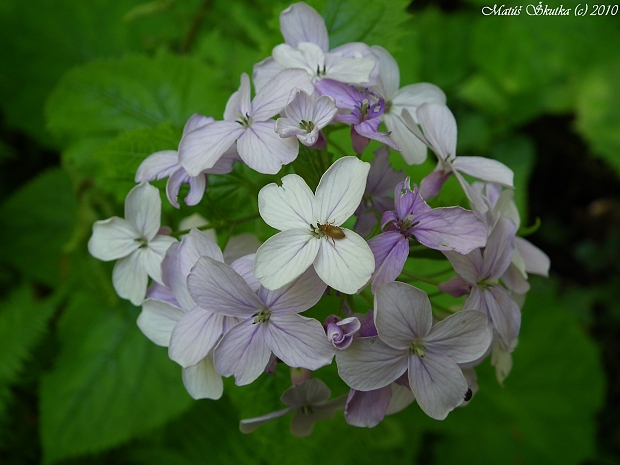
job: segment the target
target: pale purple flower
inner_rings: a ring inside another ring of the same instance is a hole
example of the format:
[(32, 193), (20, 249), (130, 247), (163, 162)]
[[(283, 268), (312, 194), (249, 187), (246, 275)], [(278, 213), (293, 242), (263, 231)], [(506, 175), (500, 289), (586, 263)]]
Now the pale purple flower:
[(352, 43), (341, 46), (329, 51), (329, 40), (326, 26), (324, 21), (317, 11), (303, 2), (299, 2), (290, 6), (280, 14), (280, 28), (286, 44), (280, 44), (273, 49), (272, 56), (255, 65), (253, 77), (257, 90), (263, 89), (277, 73), (286, 68), (299, 68), (305, 71), (308, 82), (313, 83), (325, 78), (352, 84), (369, 85), (374, 83), (378, 70), (376, 66), (376, 58), (368, 45), (361, 43)]
[(119, 296), (129, 300), (135, 305), (140, 305), (145, 296), (149, 276), (157, 282), (162, 283), (161, 270), (160, 266), (166, 250), (177, 240), (169, 236), (159, 234), (161, 214), (161, 200), (158, 189), (145, 182), (131, 189), (125, 201), (125, 219), (114, 217), (94, 223), (92, 235), (88, 243), (89, 253), (95, 258), (105, 261), (118, 260), (113, 269), (113, 285)]
[(475, 309), (485, 312), (488, 316), (490, 324), (496, 329), (507, 348), (511, 347), (519, 332), (521, 320), (520, 309), (507, 290), (498, 283), (499, 278), (503, 275), (510, 265), (514, 252), (514, 241), (516, 230), (515, 224), (508, 218), (500, 217), (488, 238), (485, 250), (477, 249), (466, 255), (461, 255), (454, 252), (444, 252), (458, 274), (445, 283), (439, 285), (440, 290), (455, 296), (470, 294), (464, 305), (464, 309)]
[(261, 173), (274, 174), (279, 171), (282, 165), (292, 162), (298, 156), (298, 141), (292, 138), (281, 138), (275, 131), (275, 121), (271, 118), (282, 111), (293, 97), (292, 90), (298, 88), (310, 94), (315, 90), (307, 80), (305, 72), (299, 69), (288, 69), (280, 72), (250, 100), (250, 81), (247, 74), (242, 74), (240, 88), (228, 100), (224, 114), (224, 121), (217, 121), (190, 132), (183, 138), (179, 147), (179, 160), (189, 175), (194, 176), (207, 169), (212, 168), (227, 150), (237, 141), (237, 150), (242, 160), (251, 168)]
[(434, 171), (422, 180), (420, 187), (422, 197), (430, 199), (438, 195), (443, 184), (453, 173), (463, 189), (475, 211), (483, 213), (489, 208), (480, 196), (478, 191), (471, 186), (461, 174), (466, 174), (475, 178), (513, 188), (513, 172), (501, 162), (492, 159), (481, 157), (456, 157), (457, 128), (455, 119), (447, 106), (433, 103), (424, 103), (418, 107), (415, 113), (416, 119), (405, 107), (401, 114), (403, 120), (409, 129), (437, 155), (438, 163)]
[[(169, 178), (166, 187), (167, 198), (174, 207), (181, 208), (177, 199), (181, 184), (189, 184), (190, 190), (184, 201), (189, 206), (197, 205), (203, 196), (208, 183), (208, 174), (225, 174), (232, 171), (233, 163), (240, 160), (234, 143), (212, 167), (202, 171), (195, 176), (190, 176), (179, 162), (179, 152), (174, 150), (168, 150), (156, 152), (147, 157), (139, 166), (134, 180), (139, 183)], [(179, 148), (183, 142), (183, 138), (189, 133), (214, 122), (213, 118), (195, 114), (186, 122)]]
[(459, 312), (434, 325), (430, 302), (424, 292), (405, 283), (393, 282), (381, 287), (375, 295), (375, 323), (379, 334), (378, 338), (357, 338), (347, 350), (337, 352), (336, 357), (340, 377), (353, 389), (364, 391), (379, 389), (390, 384), (407, 372), (409, 385), (419, 405), (426, 414), (435, 419), (444, 419), (450, 411), (461, 404), (470, 388), (458, 364), (473, 361), (485, 353), (491, 341), (491, 332), (488, 327), (486, 314), (471, 310)]
[[(367, 88), (361, 91), (350, 85), (328, 79), (326, 79), (316, 84), (317, 90), (323, 95), (328, 95), (334, 98), (340, 113), (333, 120), (351, 125), (351, 135), (354, 152), (361, 154), (372, 138), (396, 150), (400, 149), (389, 136), (390, 132), (382, 132), (378, 130), (385, 107), (385, 102), (382, 96), (376, 92)], [(348, 113), (341, 112), (346, 110)]]
[(308, 437), (312, 432), (314, 423), (321, 420), (332, 418), (336, 410), (340, 410), (344, 408), (347, 396), (341, 396), (328, 402), (331, 392), (324, 382), (317, 378), (313, 378), (293, 386), (283, 393), (280, 401), (290, 407), (255, 418), (240, 421), (240, 431), (244, 433), (250, 433), (260, 426), (274, 419), (294, 412), (290, 427), (292, 434), (297, 437)]
[(372, 46), (372, 50), (379, 59), (379, 76), (375, 90), (385, 98), (386, 105), (382, 118), (387, 128), (391, 132), (390, 137), (397, 144), (404, 159), (409, 164), (420, 164), (425, 161), (427, 153), (427, 146), (411, 132), (407, 127), (401, 116), (403, 109), (407, 109), (415, 120), (415, 113), (418, 106), (424, 103), (446, 104), (446, 97), (443, 91), (435, 85), (428, 83), (421, 83), (409, 85), (400, 88), (400, 74), (397, 62), (385, 49), (379, 46)]
[(432, 209), (420, 195), (417, 186), (411, 191), (409, 178), (396, 186), (394, 197), (394, 211), (386, 211), (382, 217), (383, 232), (369, 241), (369, 245), (375, 257), (376, 266), (373, 274), (372, 293), (381, 286), (396, 279), (402, 270), (409, 253), (409, 243), (413, 237), (423, 245), (432, 249), (444, 251), (454, 251), (459, 254), (466, 254), (486, 244), (487, 227), (475, 214), (460, 207), (453, 207)]
[(351, 343), (354, 337), (359, 331), (361, 327), (361, 323), (357, 317), (349, 317), (342, 319), (334, 315), (329, 315), (324, 324), (326, 331), (328, 340), (333, 344), (336, 349), (346, 349)]
[(374, 152), (375, 158), (371, 166), (367, 181), (366, 188), (361, 202), (355, 213), (357, 220), (355, 224), (354, 229), (357, 233), (364, 237), (371, 233), (372, 229), (379, 221), (382, 214), (393, 206), (393, 194), (395, 186), (405, 180), (405, 174), (401, 171), (396, 172), (392, 168), (389, 162), (389, 149), (383, 145)]
[(313, 269), (308, 270), (292, 283), (275, 291), (270, 291), (261, 286), (255, 292), (242, 277), (231, 267), (208, 257), (201, 257), (193, 268), (187, 280), (191, 296), (201, 309), (221, 315), (239, 318), (241, 322), (224, 335), (214, 352), (215, 367), (222, 376), (234, 375), (237, 386), (252, 383), (265, 369), (272, 353), (289, 366), (315, 370), (330, 363), (336, 349), (328, 342), (321, 324), (316, 320), (304, 317), (298, 314), (314, 306), (321, 298), (326, 287)]
[(259, 212), (266, 223), (281, 232), (268, 239), (257, 251), (254, 271), (257, 279), (268, 289), (277, 289), (296, 279), (312, 265), (326, 284), (339, 291), (350, 294), (355, 293), (367, 283), (374, 269), (374, 259), (367, 243), (356, 233), (340, 226), (351, 216), (359, 204), (362, 197), (370, 165), (354, 157), (343, 157), (335, 162), (323, 175), (314, 195), (301, 176), (292, 174), (282, 177), (282, 187), (274, 183), (265, 186), (259, 193)]
[(333, 120), (338, 111), (334, 99), (328, 96), (317, 97), (315, 93), (312, 97), (302, 90), (298, 90), (294, 99), (285, 108), (286, 118), (280, 118), (276, 120), (275, 132), (284, 138), (296, 136), (302, 144), (310, 147), (315, 145), (319, 141), (320, 135), (320, 130)]

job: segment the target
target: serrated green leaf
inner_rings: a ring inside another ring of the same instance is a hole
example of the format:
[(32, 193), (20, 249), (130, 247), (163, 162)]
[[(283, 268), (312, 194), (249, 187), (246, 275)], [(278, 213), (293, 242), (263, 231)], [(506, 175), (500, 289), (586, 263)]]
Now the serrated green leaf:
[(53, 369), (43, 377), (40, 390), (41, 432), (45, 463), (53, 463), (63, 459), (101, 451), (118, 445), (134, 437), (142, 435), (162, 425), (187, 409), (192, 401), (182, 385), (181, 368), (169, 360), (165, 348), (157, 347), (140, 332), (136, 325), (137, 309), (128, 304), (111, 306), (99, 295), (82, 291), (74, 294), (59, 323), (60, 353)]
[(154, 128), (163, 123), (171, 123), (182, 127), (193, 113), (220, 116), (228, 96), (221, 92), (220, 84), (209, 68), (190, 58), (162, 54), (154, 58), (138, 55), (129, 55), (119, 59), (98, 59), (73, 69), (63, 77), (47, 102), (46, 111), (49, 129), (58, 136), (68, 141), (74, 141), (81, 138), (105, 135), (113, 137), (122, 132), (142, 128)]
[(0, 208), (0, 260), (17, 268), (26, 276), (54, 287), (61, 279), (61, 248), (69, 239), (75, 225), (76, 202), (70, 180), (66, 173), (59, 169), (51, 169), (38, 176), (12, 195)]

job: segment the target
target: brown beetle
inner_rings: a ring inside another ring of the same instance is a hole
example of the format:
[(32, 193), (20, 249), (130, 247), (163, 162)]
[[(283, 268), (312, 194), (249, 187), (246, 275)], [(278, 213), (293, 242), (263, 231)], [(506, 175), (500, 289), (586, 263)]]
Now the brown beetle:
[(339, 227), (329, 223), (322, 225), (317, 223), (318, 229), (326, 236), (331, 239), (335, 247), (335, 240), (342, 239), (346, 237), (344, 231)]

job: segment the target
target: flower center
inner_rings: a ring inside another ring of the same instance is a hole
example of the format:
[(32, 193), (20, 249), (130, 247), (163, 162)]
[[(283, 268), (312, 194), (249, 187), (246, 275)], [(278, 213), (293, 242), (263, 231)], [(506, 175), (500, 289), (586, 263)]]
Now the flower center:
[(313, 413), (313, 409), (311, 405), (303, 405), (299, 408), (301, 412), (301, 413), (305, 415), (311, 414)]
[(307, 133), (311, 133), (315, 127), (315, 124), (311, 121), (301, 120), (300, 125), (299, 123), (300, 128), (305, 130)]
[(251, 125), (252, 121), (252, 120), (248, 113), (245, 114), (245, 116), (240, 113), (237, 114), (238, 119), (234, 121), (236, 122), (245, 128), (247, 128)]
[(139, 248), (144, 248), (148, 246), (148, 241), (145, 237), (135, 238), (134, 240), (139, 243)]
[(427, 351), (423, 344), (419, 341), (416, 341), (411, 344), (410, 349), (412, 355), (417, 355), (421, 357), (422, 358), (424, 358), (426, 351)]
[(317, 77), (321, 77), (326, 75), (326, 66), (324, 65), (323, 64), (322, 71), (319, 64), (317, 64), (316, 75)]
[(271, 312), (268, 308), (264, 307), (263, 308), (252, 315), (253, 319), (253, 324), (262, 323), (266, 323), (270, 320)]

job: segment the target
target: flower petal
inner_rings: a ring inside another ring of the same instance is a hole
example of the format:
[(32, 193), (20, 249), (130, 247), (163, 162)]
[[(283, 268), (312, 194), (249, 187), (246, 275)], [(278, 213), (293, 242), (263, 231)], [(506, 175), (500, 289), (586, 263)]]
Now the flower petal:
[(299, 2), (290, 6), (280, 14), (280, 28), (286, 43), (295, 48), (301, 42), (310, 42), (316, 44), (324, 51), (328, 51), (329, 40), (325, 22), (315, 9), (303, 2)]
[(261, 243), (254, 233), (241, 233), (230, 238), (223, 252), (223, 261), (228, 264), (232, 264), (236, 260), (247, 255), (254, 254), (260, 246)]
[(407, 126), (399, 115), (391, 113), (384, 113), (383, 118), (388, 131), (391, 131), (390, 137), (398, 147), (406, 163), (410, 165), (423, 163), (427, 157), (427, 146), (410, 131)]
[(127, 256), (139, 248), (140, 243), (135, 239), (139, 239), (140, 234), (130, 223), (123, 219), (117, 217), (113, 217), (106, 220), (96, 221), (93, 226), (93, 233), (88, 243), (88, 249), (90, 254), (97, 259), (104, 261), (116, 260)]
[(497, 280), (502, 276), (511, 263), (514, 253), (514, 240), (516, 233), (516, 225), (509, 219), (504, 217), (500, 217), (488, 238), (487, 242), (483, 255), (484, 262), (482, 272), (482, 276), (487, 280)]
[(220, 399), (223, 393), (223, 384), (221, 375), (216, 370), (213, 362), (213, 358), (210, 353), (202, 361), (195, 365), (183, 369), (182, 377), (184, 385), (191, 397), (197, 400), (206, 398), (216, 400)]
[(437, 250), (453, 250), (461, 254), (467, 254), (475, 249), (484, 247), (487, 240), (487, 226), (472, 212), (459, 207), (449, 207), (432, 209), (416, 217), (418, 223), (413, 229), (413, 234), (419, 242), (427, 247)]
[(139, 166), (135, 178), (135, 182), (139, 183), (162, 179), (170, 176), (179, 169), (178, 154), (177, 150), (165, 150), (150, 154)]
[(271, 57), (269, 57), (254, 65), (252, 78), (256, 93), (260, 92), (265, 85), (271, 81), (276, 75), (284, 69), (282, 66)]
[(139, 249), (143, 265), (148, 275), (157, 282), (163, 285), (162, 276), (162, 270), (161, 266), (166, 252), (171, 245), (177, 242), (175, 238), (164, 235), (156, 235), (153, 239), (148, 242), (148, 247)]
[(275, 131), (275, 121), (269, 119), (268, 121), (254, 122), (239, 139), (237, 143), (237, 149), (242, 160), (251, 168), (260, 173), (267, 174), (274, 174), (278, 173), (283, 165), (290, 163), (296, 159), (299, 151), (299, 141), (295, 138), (282, 138)]
[(424, 344), (427, 349), (435, 352), (439, 352), (449, 357), (456, 363), (466, 363), (475, 360), (483, 355), (488, 349), (492, 339), (492, 333), (489, 329), (487, 315), (481, 311), (469, 310), (463, 310), (446, 318), (435, 325), (424, 339)]
[(387, 50), (380, 46), (375, 45), (370, 48), (379, 60), (379, 76), (376, 87), (379, 94), (383, 96), (386, 101), (391, 100), (394, 95), (398, 90), (400, 86), (400, 74), (398, 65), (396, 61)]
[(114, 287), (118, 295), (122, 298), (127, 299), (136, 306), (141, 304), (145, 296), (148, 280), (148, 276), (146, 270), (143, 265), (141, 259), (142, 254), (140, 248), (128, 256), (117, 261), (114, 267), (112, 279)]
[(308, 78), (307, 70), (296, 68), (285, 69), (272, 78), (257, 94), (252, 102), (252, 109), (250, 115), (255, 122), (265, 121), (279, 113), (292, 101), (296, 94), (294, 90), (302, 90), (309, 95), (314, 94), (314, 87)]
[(259, 417), (248, 419), (241, 420), (239, 427), (241, 432), (247, 434), (252, 432), (259, 427), (268, 422), (276, 418), (278, 418), (291, 412), (295, 410), (291, 408), (285, 408)]
[(512, 170), (502, 163), (496, 160), (482, 157), (467, 156), (465, 157), (457, 157), (452, 164), (454, 168), (461, 172), (481, 180), (496, 183), (508, 187), (514, 188), (513, 179), (514, 175)]
[(311, 267), (298, 278), (294, 281), (276, 290), (271, 290), (261, 287), (258, 293), (260, 299), (272, 312), (289, 311), (299, 313), (307, 310), (316, 304), (322, 297), (327, 286), (318, 275), (314, 269)]
[(125, 218), (145, 239), (150, 240), (156, 235), (160, 227), (161, 213), (161, 200), (159, 190), (146, 182), (135, 187), (129, 192), (125, 201)]
[(479, 310), (487, 313), (494, 327), (504, 342), (505, 346), (509, 347), (517, 337), (519, 333), (521, 321), (521, 313), (517, 304), (506, 290), (498, 285), (493, 285), (484, 287), (474, 286), (471, 293), (464, 305), (465, 310), (471, 309), (475, 310)]
[(295, 408), (307, 405), (322, 403), (326, 402), (330, 398), (331, 392), (325, 383), (321, 380), (317, 378), (311, 378), (298, 385), (294, 385), (283, 393), (280, 400), (284, 404)]
[(453, 115), (447, 106), (439, 104), (424, 103), (417, 108), (416, 115), (419, 123), (423, 130), (424, 136), (429, 143), (431, 147), (440, 158), (447, 159), (454, 157), (456, 153), (457, 129), (456, 122)]
[(525, 268), (526, 272), (548, 277), (550, 262), (549, 257), (544, 252), (527, 240), (520, 237), (514, 237), (514, 244), (521, 255), (525, 264)]
[(240, 80), (240, 88), (230, 96), (227, 102), (224, 113), (224, 120), (232, 122), (238, 119), (240, 114), (243, 118), (251, 112), (251, 105), (250, 98), (251, 92), (249, 76), (245, 73), (242, 73)]
[(174, 306), (167, 302), (149, 298), (144, 301), (142, 305), (142, 310), (137, 320), (137, 324), (141, 331), (153, 342), (157, 345), (165, 347), (169, 347), (170, 338), (173, 330), (177, 323), (185, 314), (183, 310)]
[(201, 361), (214, 347), (223, 333), (223, 323), (224, 315), (206, 311), (200, 308), (196, 308), (187, 313), (179, 320), (172, 333), (168, 352), (170, 359), (178, 363), (185, 368), (195, 365)]
[(361, 391), (351, 390), (349, 394), (344, 414), (345, 419), (348, 424), (359, 427), (371, 428), (379, 424), (383, 419), (385, 415), (392, 396), (392, 389), (389, 385), (382, 388), (365, 392)]
[(403, 268), (409, 253), (409, 241), (397, 231), (388, 231), (371, 238), (368, 244), (372, 251), (375, 259), (375, 269), (372, 279), (371, 291), (375, 293), (377, 289), (387, 283), (394, 281), (399, 275)]
[(313, 211), (314, 194), (303, 179), (295, 174), (288, 174), (281, 179), (281, 186), (272, 183), (262, 188), (259, 193), (258, 198), (259, 213), (265, 222), (272, 227), (281, 231), (296, 228), (309, 230), (314, 220)]

